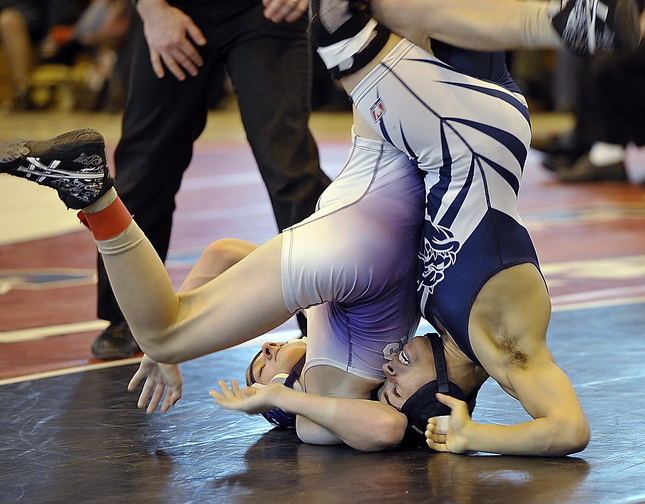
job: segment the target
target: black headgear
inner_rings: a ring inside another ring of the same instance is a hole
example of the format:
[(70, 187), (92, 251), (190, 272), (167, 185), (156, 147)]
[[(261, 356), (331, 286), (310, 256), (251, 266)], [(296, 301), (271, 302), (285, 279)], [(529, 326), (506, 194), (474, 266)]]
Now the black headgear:
[(425, 432), (427, 424), (429, 418), (446, 415), (450, 415), (450, 408), (437, 400), (436, 393), (440, 393), (448, 395), (468, 403), (469, 413), (473, 411), (478, 390), (471, 392), (467, 398), (460, 387), (448, 380), (445, 356), (441, 339), (437, 333), (429, 333), (425, 335), (431, 342), (436, 370), (437, 379), (424, 385), (405, 401), (401, 409), (408, 419), (408, 425), (402, 444), (409, 446), (425, 446)]

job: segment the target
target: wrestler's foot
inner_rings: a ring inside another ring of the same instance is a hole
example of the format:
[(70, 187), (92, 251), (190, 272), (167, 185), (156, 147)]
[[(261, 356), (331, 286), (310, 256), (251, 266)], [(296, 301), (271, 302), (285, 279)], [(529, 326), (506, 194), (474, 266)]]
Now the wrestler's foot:
[(15, 140), (0, 143), (0, 172), (24, 178), (55, 189), (68, 208), (79, 209), (85, 208), (96, 201), (115, 184), (107, 168), (104, 139), (99, 132), (89, 129), (68, 132), (49, 140), (41, 141)]
[(639, 24), (639, 13), (635, 0), (563, 0), (563, 9), (553, 17), (552, 24), (560, 35), (566, 48), (575, 54), (588, 55), (617, 52), (631, 53), (639, 46), (641, 34)]

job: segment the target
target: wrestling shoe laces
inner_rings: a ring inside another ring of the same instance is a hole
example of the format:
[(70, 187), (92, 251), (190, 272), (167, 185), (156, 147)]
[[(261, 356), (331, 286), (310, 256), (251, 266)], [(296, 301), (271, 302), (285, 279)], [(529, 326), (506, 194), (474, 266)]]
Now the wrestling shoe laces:
[(95, 202), (113, 186), (114, 182), (107, 167), (104, 137), (99, 132), (89, 129), (84, 129), (64, 133), (52, 139), (43, 141), (13, 140), (0, 143), (0, 172), (27, 179), (42, 185), (56, 189), (61, 199), (69, 209), (82, 209)]
[(627, 53), (635, 51), (640, 42), (639, 12), (635, 0), (563, 0), (562, 10), (553, 17), (552, 24), (560, 35), (566, 48), (575, 54), (588, 55), (617, 52), (623, 52)]

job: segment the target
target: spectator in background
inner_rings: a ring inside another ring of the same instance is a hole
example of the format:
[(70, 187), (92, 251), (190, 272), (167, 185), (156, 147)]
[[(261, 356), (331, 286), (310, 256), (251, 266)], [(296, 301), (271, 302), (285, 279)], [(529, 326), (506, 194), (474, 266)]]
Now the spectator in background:
[[(600, 56), (581, 60), (578, 74), (574, 110), (576, 125), (572, 130), (557, 138), (545, 150), (544, 164), (547, 169), (554, 171), (558, 179), (564, 182), (614, 181), (628, 181), (628, 174), (625, 164), (626, 145), (633, 143), (638, 146), (645, 146), (645, 43), (641, 42), (637, 50), (629, 55)], [(641, 13), (641, 26), (645, 31), (645, 14)]]
[(31, 107), (28, 94), (30, 76), (39, 58), (51, 56), (67, 36), (79, 13), (79, 2), (68, 0), (0, 0), (0, 43), (4, 49), (11, 75), (13, 88), (13, 97), (8, 109), (15, 110), (24, 110)]
[(79, 19), (74, 28), (72, 45), (89, 53), (92, 58), (92, 70), (88, 73), (86, 84), (88, 93), (83, 104), (85, 108), (115, 111), (122, 110), (125, 105), (130, 69), (132, 61), (132, 46), (138, 19), (129, 0), (92, 0)]

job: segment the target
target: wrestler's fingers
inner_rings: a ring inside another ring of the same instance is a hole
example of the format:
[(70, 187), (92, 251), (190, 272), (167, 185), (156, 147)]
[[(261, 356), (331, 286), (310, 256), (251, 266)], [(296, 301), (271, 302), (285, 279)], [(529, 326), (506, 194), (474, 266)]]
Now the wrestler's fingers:
[(254, 387), (250, 386), (247, 386), (242, 389), (241, 388), (241, 393), (243, 396), (248, 397), (255, 395), (258, 391), (258, 389)]
[(233, 394), (224, 380), (218, 380), (218, 384), (220, 388), (221, 392), (221, 393), (224, 397), (229, 398), (233, 397)]
[(152, 396), (148, 405), (146, 412), (148, 414), (153, 414), (159, 404), (163, 400), (165, 390), (165, 386), (157, 384), (155, 388)]
[(222, 394), (215, 390), (209, 390), (209, 395), (217, 402), (218, 399), (223, 398)]
[(183, 394), (179, 390), (172, 389), (167, 392), (163, 403), (161, 408), (161, 412), (164, 413), (168, 411), (170, 407), (174, 406)]
[(238, 384), (236, 380), (232, 379), (234, 380), (231, 380), (231, 389), (234, 395), (238, 397), (242, 397), (242, 393), (241, 392)]
[(444, 434), (428, 433), (430, 432), (426, 431), (426, 440), (437, 444), (445, 444), (448, 437)]
[(144, 409), (147, 403), (153, 392), (155, 384), (155, 381), (149, 377), (144, 383), (139, 399), (136, 406), (140, 409)]
[(450, 418), (449, 414), (444, 416), (432, 417), (428, 419), (427, 430), (431, 430), (438, 434), (447, 434), (449, 428)]
[(440, 443), (436, 442), (431, 439), (427, 439), (426, 441), (429, 448), (435, 451), (440, 452), (447, 452), (449, 451), (446, 444), (444, 443)]
[(210, 390), (209, 395), (213, 398), (214, 402), (220, 406), (230, 409), (231, 406), (233, 406), (233, 401), (232, 401), (219, 392), (215, 390)]
[(147, 372), (140, 368), (135, 372), (128, 384), (127, 389), (127, 390), (131, 392), (135, 390), (142, 379), (146, 376)]

